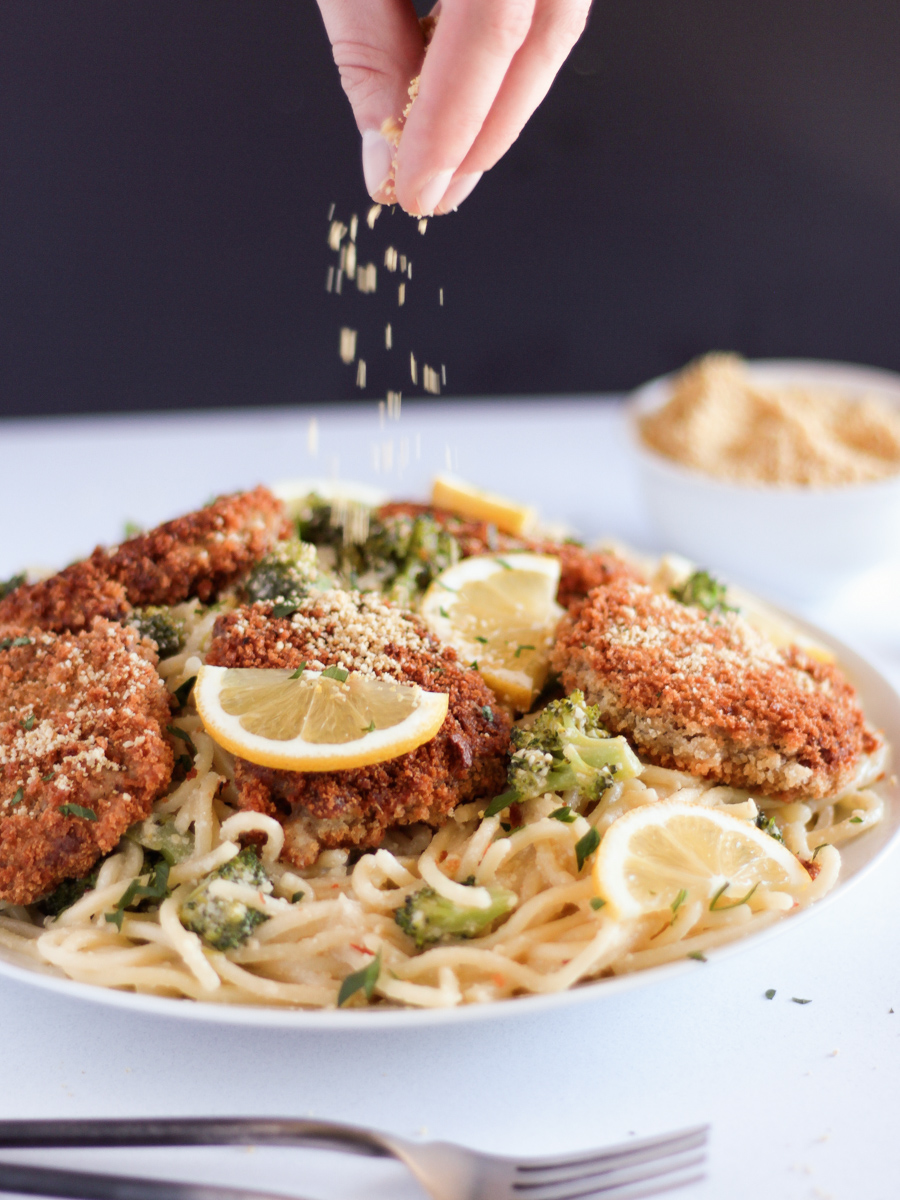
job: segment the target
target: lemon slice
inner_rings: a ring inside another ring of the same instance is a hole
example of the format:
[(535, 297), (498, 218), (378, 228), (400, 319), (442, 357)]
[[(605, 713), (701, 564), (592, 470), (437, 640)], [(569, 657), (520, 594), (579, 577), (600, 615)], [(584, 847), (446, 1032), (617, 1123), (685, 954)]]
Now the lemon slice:
[(754, 888), (784, 891), (796, 897), (810, 884), (810, 877), (797, 858), (782, 844), (754, 826), (723, 811), (673, 799), (639, 806), (615, 820), (603, 837), (594, 862), (594, 881), (598, 892), (616, 915), (627, 919), (672, 907), (683, 889), (688, 899), (700, 898), (723, 909), (741, 899)]
[(536, 509), (521, 505), (504, 497), (482, 490), (450, 475), (444, 475), (434, 478), (432, 489), (432, 504), (436, 507), (443, 508), (463, 517), (491, 522), (501, 531), (513, 535), (521, 535), (533, 527), (537, 519)]
[(448, 711), (448, 695), (426, 692), (414, 685), (376, 679), (331, 667), (328, 673), (305, 670), (299, 676), (287, 669), (229, 668), (202, 666), (194, 690), (194, 698), (205, 729), (218, 744), (242, 758), (262, 766), (297, 771), (329, 771), (361, 767), (395, 758), (431, 740), (440, 728)]
[(476, 663), (487, 685), (519, 711), (528, 711), (546, 681), (554, 633), (563, 610), (555, 601), (561, 566), (556, 557), (525, 553), (498, 555), (469, 557), (447, 569), (431, 584), (421, 603), (421, 615), (439, 639), (454, 647), (464, 662)]

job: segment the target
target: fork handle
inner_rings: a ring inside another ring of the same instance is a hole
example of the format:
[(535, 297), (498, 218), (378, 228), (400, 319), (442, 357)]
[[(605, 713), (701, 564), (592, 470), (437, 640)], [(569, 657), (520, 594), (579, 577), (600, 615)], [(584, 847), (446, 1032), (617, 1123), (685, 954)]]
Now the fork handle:
[(332, 1122), (298, 1119), (225, 1117), (217, 1118), (167, 1118), (0, 1120), (0, 1148), (93, 1147), (260, 1144), (331, 1149), (371, 1157), (390, 1157), (391, 1153), (374, 1133), (364, 1129)]
[(285, 1196), (251, 1190), (208, 1185), (83, 1172), (6, 1163), (0, 1165), (0, 1194), (32, 1195), (80, 1200), (285, 1200)]

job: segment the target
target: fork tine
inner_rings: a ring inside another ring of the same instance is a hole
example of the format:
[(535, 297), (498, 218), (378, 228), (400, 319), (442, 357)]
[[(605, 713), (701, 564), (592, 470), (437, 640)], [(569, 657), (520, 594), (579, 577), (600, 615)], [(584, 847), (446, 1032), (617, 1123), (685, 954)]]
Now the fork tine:
[(517, 1191), (531, 1186), (538, 1186), (538, 1178), (541, 1172), (553, 1172), (554, 1178), (559, 1178), (559, 1171), (588, 1169), (599, 1170), (605, 1168), (612, 1169), (668, 1157), (705, 1146), (708, 1137), (709, 1125), (704, 1125), (652, 1138), (621, 1144), (598, 1152), (521, 1161), (516, 1167), (517, 1172), (536, 1180), (533, 1184), (516, 1184)]
[[(542, 1186), (540, 1198), (531, 1193), (532, 1200), (591, 1200), (595, 1197), (605, 1197), (609, 1200), (630, 1200), (634, 1196), (647, 1194), (652, 1195), (684, 1185), (689, 1181), (703, 1177), (702, 1172), (698, 1175), (695, 1169), (705, 1164), (705, 1154), (701, 1153), (688, 1157), (680, 1156), (675, 1160), (662, 1163), (646, 1164), (623, 1171), (602, 1172), (602, 1178), (587, 1176), (550, 1182)], [(634, 1191), (646, 1184), (651, 1184), (650, 1190)], [(686, 1174), (690, 1174), (690, 1180), (686, 1179)], [(513, 1190), (520, 1191), (515, 1184)]]

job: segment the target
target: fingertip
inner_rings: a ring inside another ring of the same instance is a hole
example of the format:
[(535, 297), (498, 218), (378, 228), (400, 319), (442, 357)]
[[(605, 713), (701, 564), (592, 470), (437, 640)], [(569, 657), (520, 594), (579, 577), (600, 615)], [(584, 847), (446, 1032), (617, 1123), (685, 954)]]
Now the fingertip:
[(379, 130), (367, 130), (362, 133), (362, 166), (366, 188), (373, 199), (383, 201), (386, 197), (385, 185), (390, 181), (393, 166), (394, 150), (392, 146)]
[(483, 171), (458, 174), (451, 182), (435, 210), (435, 214), (445, 214), (456, 210), (472, 192), (482, 177)]

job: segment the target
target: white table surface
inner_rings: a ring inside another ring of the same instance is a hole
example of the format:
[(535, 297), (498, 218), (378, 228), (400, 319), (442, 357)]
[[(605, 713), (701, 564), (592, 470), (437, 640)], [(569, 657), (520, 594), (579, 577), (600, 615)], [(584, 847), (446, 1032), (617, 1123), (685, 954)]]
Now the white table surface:
[[(522, 1155), (574, 1150), (709, 1121), (713, 1126), (708, 1180), (681, 1193), (688, 1200), (894, 1197), (900, 1188), (900, 883), (896, 853), (835, 904), (779, 935), (678, 977), (613, 997), (600, 994), (554, 1013), (417, 1031), (307, 1032), (228, 1027), (134, 1014), (0, 979), (0, 1117), (187, 1114), (316, 1115)], [(646, 548), (657, 548), (642, 509), (614, 401), (551, 400), (407, 405), (400, 420), (380, 428), (376, 407), (30, 422), (0, 424), (1, 578), (30, 563), (57, 565), (118, 537), (125, 519), (151, 524), (204, 502), (210, 495), (264, 481), (315, 474), (380, 482), (397, 494), (423, 495), (433, 472), (446, 467), (501, 492), (536, 499), (546, 517), (568, 521), (589, 537), (608, 533)], [(203, 1150), (5, 1154), (4, 1158), (224, 1182), (321, 1200), (420, 1200), (423, 1194), (398, 1166), (311, 1151), (211, 1149)], [(807, 614), (864, 653), (890, 678), (900, 683), (900, 569), (890, 563)], [(311, 416), (319, 420), (319, 455), (307, 449)], [(386, 442), (393, 446), (393, 469), (375, 471), (373, 447), (384, 465)]]

